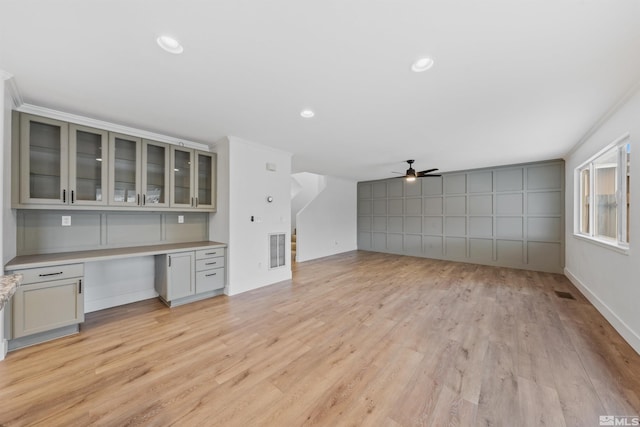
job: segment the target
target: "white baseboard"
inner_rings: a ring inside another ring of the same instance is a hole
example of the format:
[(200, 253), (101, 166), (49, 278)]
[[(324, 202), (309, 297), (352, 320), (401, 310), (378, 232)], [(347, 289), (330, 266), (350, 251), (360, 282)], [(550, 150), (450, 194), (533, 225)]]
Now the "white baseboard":
[(104, 298), (97, 300), (89, 301), (85, 301), (85, 313), (88, 313), (104, 309), (118, 306), (153, 298), (158, 296), (158, 293), (152, 289), (126, 294), (113, 296), (114, 297)]
[(579, 279), (569, 270), (565, 267), (564, 272), (565, 275), (572, 283), (591, 303), (605, 318), (614, 328), (637, 353), (640, 354), (640, 336), (634, 331), (621, 319), (598, 297)]

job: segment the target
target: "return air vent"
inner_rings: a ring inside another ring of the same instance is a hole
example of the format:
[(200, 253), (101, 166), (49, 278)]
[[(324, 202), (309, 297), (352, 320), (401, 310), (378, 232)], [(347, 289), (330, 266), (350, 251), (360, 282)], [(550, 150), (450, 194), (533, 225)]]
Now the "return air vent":
[(278, 233), (276, 234), (269, 234), (269, 268), (272, 269), (285, 266), (286, 264), (286, 233)]
[(575, 298), (571, 293), (562, 291), (554, 291), (557, 296), (557, 297), (565, 299), (575, 300)]

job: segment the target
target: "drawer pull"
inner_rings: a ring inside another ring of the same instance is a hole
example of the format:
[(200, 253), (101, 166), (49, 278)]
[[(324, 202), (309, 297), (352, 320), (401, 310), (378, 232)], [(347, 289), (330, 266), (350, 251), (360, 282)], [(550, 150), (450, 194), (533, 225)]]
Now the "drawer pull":
[(218, 263), (216, 262), (208, 262), (210, 263), (205, 263), (205, 265), (214, 265)]
[(208, 252), (204, 254), (206, 255), (217, 255), (217, 251), (215, 252)]
[(54, 273), (40, 274), (39, 275), (40, 277), (44, 277), (51, 276), (60, 275), (64, 273), (62, 272), (58, 272)]
[(218, 273), (209, 273), (211, 274), (206, 274), (205, 277), (208, 277), (216, 275)]

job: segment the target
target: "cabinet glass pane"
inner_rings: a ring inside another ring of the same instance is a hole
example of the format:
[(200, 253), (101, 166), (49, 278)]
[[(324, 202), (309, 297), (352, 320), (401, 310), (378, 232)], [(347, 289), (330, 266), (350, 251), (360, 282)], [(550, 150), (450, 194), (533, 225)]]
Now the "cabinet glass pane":
[(211, 199), (212, 193), (211, 185), (212, 179), (212, 158), (204, 155), (198, 155), (198, 198), (199, 204), (209, 205), (213, 203)]
[(114, 175), (115, 179), (114, 186), (114, 201), (119, 202), (137, 203), (136, 182), (136, 142), (123, 139), (115, 138), (114, 167)]
[(154, 204), (165, 203), (166, 190), (165, 185), (165, 178), (167, 171), (165, 163), (165, 151), (167, 148), (159, 146), (148, 144), (146, 156), (147, 160), (146, 167), (146, 187), (145, 191), (146, 197), (146, 204)]
[(102, 201), (102, 172), (103, 164), (102, 141), (102, 135), (78, 130), (76, 134), (76, 191), (75, 198), (79, 201)]
[(61, 186), (61, 127), (32, 121), (30, 122), (29, 159), (29, 174), (30, 198), (53, 199), (59, 199)]
[(174, 192), (175, 202), (178, 204), (191, 204), (191, 190), (190, 186), (191, 170), (190, 152), (187, 152), (179, 150), (175, 150), (174, 183)]

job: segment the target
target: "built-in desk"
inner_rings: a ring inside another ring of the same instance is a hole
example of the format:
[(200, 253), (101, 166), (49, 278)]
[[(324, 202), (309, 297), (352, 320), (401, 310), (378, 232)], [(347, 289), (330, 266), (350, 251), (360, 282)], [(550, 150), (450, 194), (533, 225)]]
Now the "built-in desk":
[(226, 283), (225, 264), (225, 252), (226, 244), (212, 241), (195, 242), (178, 243), (45, 254), (17, 256), (4, 266), (7, 272), (21, 274), (23, 280), (5, 309), (5, 335), (9, 340), (9, 350), (23, 347), (79, 332), (79, 324), (84, 321), (84, 263), (153, 256), (155, 260), (155, 288), (162, 301), (171, 307), (222, 294)]

